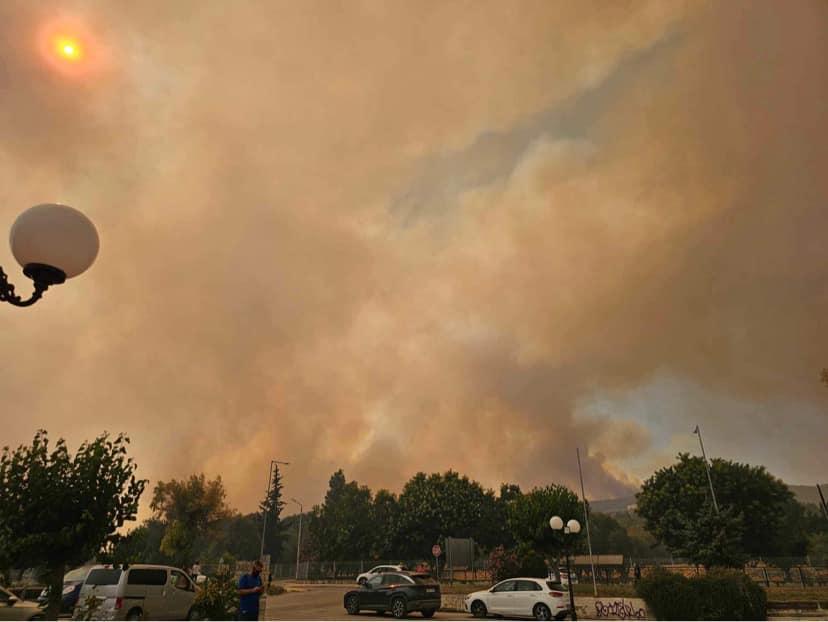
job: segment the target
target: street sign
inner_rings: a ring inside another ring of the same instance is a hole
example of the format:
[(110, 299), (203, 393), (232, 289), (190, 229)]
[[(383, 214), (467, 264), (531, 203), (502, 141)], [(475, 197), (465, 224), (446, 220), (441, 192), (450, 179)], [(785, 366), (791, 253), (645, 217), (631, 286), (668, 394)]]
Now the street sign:
[(432, 555), (436, 558), (440, 556), (442, 552), (442, 550), (439, 544), (435, 544), (432, 548)]

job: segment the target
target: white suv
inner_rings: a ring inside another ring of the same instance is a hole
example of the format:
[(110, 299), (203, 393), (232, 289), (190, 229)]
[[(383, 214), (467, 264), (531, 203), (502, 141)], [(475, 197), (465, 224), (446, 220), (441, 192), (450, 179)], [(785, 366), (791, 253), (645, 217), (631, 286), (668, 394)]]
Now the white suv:
[(372, 577), (379, 575), (394, 572), (400, 572), (406, 569), (400, 565), (380, 565), (382, 566), (377, 566), (366, 572), (357, 576), (357, 583), (364, 586)]
[(568, 606), (563, 585), (545, 579), (531, 578), (514, 578), (500, 582), (488, 590), (471, 593), (465, 597), (464, 609), (480, 619), (490, 614), (501, 616), (520, 617), (529, 617), (539, 620), (563, 619), (568, 613)]
[(197, 619), (198, 613), (193, 607), (197, 588), (183, 570), (167, 566), (135, 564), (124, 568), (118, 566), (102, 565), (92, 567), (81, 589), (73, 619), (112, 620), (180, 620)]

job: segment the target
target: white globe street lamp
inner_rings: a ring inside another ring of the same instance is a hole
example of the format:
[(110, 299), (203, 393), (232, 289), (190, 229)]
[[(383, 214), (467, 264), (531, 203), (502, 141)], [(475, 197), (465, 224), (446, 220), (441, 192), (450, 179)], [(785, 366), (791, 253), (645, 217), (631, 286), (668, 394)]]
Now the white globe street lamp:
[(8, 283), (6, 275), (0, 267), (0, 299), (15, 306), (24, 307), (34, 304), (50, 286), (59, 284), (86, 271), (94, 262), (99, 250), (99, 238), (93, 223), (82, 213), (71, 207), (58, 204), (42, 204), (33, 207), (20, 214), (12, 226), (10, 234), (10, 245), (14, 257), (23, 268), (23, 273), (34, 281), (34, 291), (29, 299), (24, 300), (14, 292), (14, 286)]
[(549, 521), (550, 527), (555, 531), (563, 531), (564, 537), (564, 549), (566, 560), (567, 576), (567, 580), (570, 603), (571, 620), (577, 621), (577, 612), (575, 607), (574, 596), (572, 585), (572, 576), (570, 562), (569, 550), (566, 540), (566, 535), (576, 536), (581, 530), (580, 524), (576, 519), (571, 519), (564, 524), (563, 518), (556, 516), (552, 516)]

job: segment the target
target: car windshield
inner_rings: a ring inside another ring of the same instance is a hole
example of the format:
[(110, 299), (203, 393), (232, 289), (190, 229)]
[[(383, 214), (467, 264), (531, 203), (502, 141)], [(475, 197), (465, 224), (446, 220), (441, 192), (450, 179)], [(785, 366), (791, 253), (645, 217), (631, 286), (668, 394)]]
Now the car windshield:
[(83, 581), (89, 568), (77, 568), (67, 573), (64, 577), (64, 582), (78, 582)]
[(119, 581), (122, 573), (121, 569), (95, 569), (90, 572), (85, 581), (85, 584), (90, 585), (116, 585)]
[(435, 580), (429, 575), (414, 575), (410, 577), (415, 581), (416, 584), (422, 585), (433, 584)]
[(551, 581), (547, 581), (546, 584), (547, 585), (549, 589), (559, 591), (564, 591), (565, 589), (561, 583), (556, 583)]

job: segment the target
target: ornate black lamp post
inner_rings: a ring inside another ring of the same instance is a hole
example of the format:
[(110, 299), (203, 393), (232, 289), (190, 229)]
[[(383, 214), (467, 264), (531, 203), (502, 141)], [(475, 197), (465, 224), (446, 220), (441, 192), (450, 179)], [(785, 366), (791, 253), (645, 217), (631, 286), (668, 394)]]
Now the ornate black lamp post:
[(566, 561), (568, 590), (570, 602), (570, 613), (572, 621), (577, 621), (577, 612), (575, 606), (574, 596), (572, 584), (572, 574), (570, 564), (569, 546), (567, 540), (568, 535), (574, 536), (580, 532), (581, 528), (580, 523), (574, 519), (569, 520), (565, 526), (562, 519), (558, 516), (553, 516), (549, 522), (550, 527), (555, 531), (559, 531), (563, 530), (564, 536), (564, 549)]
[(4, 271), (0, 267), (0, 300), (19, 307), (27, 307), (39, 300), (48, 287), (63, 283), (67, 279), (81, 274), (93, 264), (99, 249), (99, 238), (93, 223), (82, 213), (68, 206), (56, 204), (41, 204), (27, 210), (18, 216), (11, 229), (10, 242), (12, 253), (23, 269), (23, 273), (34, 282), (34, 291), (27, 300), (14, 293), (14, 286), (10, 284)]

